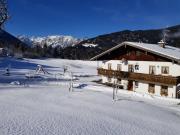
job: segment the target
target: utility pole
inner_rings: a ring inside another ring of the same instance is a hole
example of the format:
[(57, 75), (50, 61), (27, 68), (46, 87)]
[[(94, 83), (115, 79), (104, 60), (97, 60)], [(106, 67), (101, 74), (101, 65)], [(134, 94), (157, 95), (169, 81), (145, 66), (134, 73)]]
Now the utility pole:
[(8, 15), (7, 2), (7, 0), (0, 0), (0, 28), (2, 28), (4, 23), (8, 20), (9, 16)]

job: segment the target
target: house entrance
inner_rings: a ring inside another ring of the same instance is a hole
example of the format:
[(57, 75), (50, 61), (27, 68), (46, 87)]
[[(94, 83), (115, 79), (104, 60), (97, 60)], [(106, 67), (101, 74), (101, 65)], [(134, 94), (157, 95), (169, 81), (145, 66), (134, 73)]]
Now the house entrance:
[(133, 82), (134, 81), (130, 80), (128, 82), (128, 89), (129, 91), (133, 91)]

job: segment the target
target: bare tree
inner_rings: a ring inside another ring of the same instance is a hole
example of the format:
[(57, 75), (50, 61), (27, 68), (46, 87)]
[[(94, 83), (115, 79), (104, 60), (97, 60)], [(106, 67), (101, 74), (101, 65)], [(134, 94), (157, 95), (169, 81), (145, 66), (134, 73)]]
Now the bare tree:
[(7, 0), (0, 0), (0, 28), (2, 28), (4, 23), (7, 21), (8, 17), (8, 13), (7, 4)]

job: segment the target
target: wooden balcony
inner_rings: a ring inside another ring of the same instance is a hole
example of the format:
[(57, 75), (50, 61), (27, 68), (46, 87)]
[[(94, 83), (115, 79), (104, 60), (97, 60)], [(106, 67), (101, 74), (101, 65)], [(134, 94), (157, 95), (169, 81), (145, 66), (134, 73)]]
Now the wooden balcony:
[(159, 84), (164, 85), (162, 84), (167, 85), (178, 85), (176, 84), (180, 83), (180, 77), (165, 76), (159, 75), (153, 75), (149, 74), (137, 73), (127, 72), (114, 70), (110, 70), (99, 68), (98, 70), (98, 74), (101, 75), (107, 76), (109, 77), (113, 77), (121, 79), (133, 80), (137, 81), (141, 81), (149, 83)]

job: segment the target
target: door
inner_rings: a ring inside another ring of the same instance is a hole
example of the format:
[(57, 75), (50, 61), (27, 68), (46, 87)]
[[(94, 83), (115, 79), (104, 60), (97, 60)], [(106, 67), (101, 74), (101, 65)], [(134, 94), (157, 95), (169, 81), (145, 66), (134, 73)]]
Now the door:
[(128, 83), (128, 89), (129, 91), (133, 91), (133, 81), (129, 80)]

